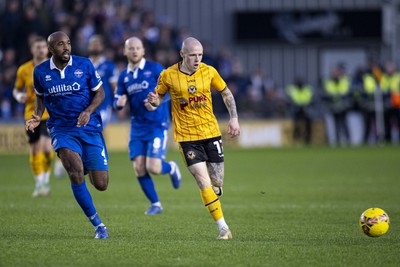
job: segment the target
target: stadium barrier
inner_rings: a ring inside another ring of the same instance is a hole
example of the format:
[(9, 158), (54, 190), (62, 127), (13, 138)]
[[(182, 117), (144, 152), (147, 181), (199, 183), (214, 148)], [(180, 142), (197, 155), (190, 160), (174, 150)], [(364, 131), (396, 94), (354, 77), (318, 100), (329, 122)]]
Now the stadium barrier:
[[(220, 128), (222, 132), (224, 144), (225, 147), (241, 147), (245, 148), (256, 147), (281, 147), (294, 145), (292, 136), (293, 130), (293, 122), (289, 120), (240, 120), (241, 130), (241, 135), (237, 138), (230, 138), (227, 132), (227, 121), (220, 121)], [(2, 124), (0, 128), (0, 153), (24, 153), (29, 151), (29, 147), (27, 143), (27, 138), (22, 124)], [(120, 123), (112, 123), (105, 128), (104, 135), (107, 145), (108, 151), (126, 151), (129, 138), (130, 125), (127, 121)], [(312, 132), (312, 144), (325, 144), (325, 129), (323, 121), (317, 121), (313, 123)], [(177, 149), (177, 145), (174, 141), (172, 132), (170, 130), (169, 137), (169, 148)]]
[(0, 153), (4, 154), (12, 152), (18, 153), (21, 152), (29, 152), (29, 147), (23, 124), (1, 124), (0, 129)]
[[(241, 133), (238, 138), (231, 138), (227, 132), (228, 121), (220, 122), (220, 127), (223, 137), (224, 146), (233, 146), (245, 148), (258, 147), (285, 147), (295, 145), (293, 138), (293, 131), (294, 125), (292, 120), (240, 120)], [(323, 121), (314, 121), (312, 125), (312, 136), (311, 144), (325, 144), (325, 129)], [(301, 133), (305, 131), (305, 125), (302, 125)]]

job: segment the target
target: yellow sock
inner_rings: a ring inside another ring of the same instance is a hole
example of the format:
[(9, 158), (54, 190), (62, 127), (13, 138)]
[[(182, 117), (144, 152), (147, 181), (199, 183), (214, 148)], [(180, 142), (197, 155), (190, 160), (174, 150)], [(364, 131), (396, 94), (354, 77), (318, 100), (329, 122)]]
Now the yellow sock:
[(43, 159), (43, 154), (41, 153), (37, 153), (39, 154), (33, 155), (31, 152), (29, 160), (32, 172), (36, 176), (42, 173), (43, 171), (43, 163), (42, 165)]
[(204, 204), (207, 208), (215, 221), (217, 221), (222, 218), (223, 218), (223, 214), (221, 206), (221, 203), (218, 197), (215, 193), (211, 186), (207, 188), (199, 191), (203, 202)]
[(50, 172), (51, 168), (52, 159), (54, 155), (54, 152), (52, 150), (49, 152), (43, 152), (43, 168), (44, 172)]

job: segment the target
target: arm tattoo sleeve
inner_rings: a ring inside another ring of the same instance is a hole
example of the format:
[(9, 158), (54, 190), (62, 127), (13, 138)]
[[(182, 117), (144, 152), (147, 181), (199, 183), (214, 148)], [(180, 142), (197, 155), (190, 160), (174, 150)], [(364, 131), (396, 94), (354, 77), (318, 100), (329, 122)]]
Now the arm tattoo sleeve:
[(238, 115), (235, 100), (233, 95), (227, 86), (222, 92), (221, 92), (224, 103), (227, 108), (231, 118), (238, 118)]

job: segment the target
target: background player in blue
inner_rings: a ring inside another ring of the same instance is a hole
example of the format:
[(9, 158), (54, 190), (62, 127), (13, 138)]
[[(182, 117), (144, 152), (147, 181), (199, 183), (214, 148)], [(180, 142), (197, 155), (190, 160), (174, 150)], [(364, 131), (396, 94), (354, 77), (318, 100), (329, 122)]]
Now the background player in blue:
[(101, 79), (89, 59), (71, 55), (71, 45), (69, 37), (64, 32), (54, 32), (48, 38), (48, 47), (52, 55), (51, 59), (44, 62), (36, 67), (34, 71), (34, 85), (36, 93), (35, 112), (31, 119), (26, 121), (26, 129), (33, 131), (38, 126), (45, 106), (50, 116), (47, 123), (54, 149), (58, 154), (71, 180), (71, 187), (76, 200), (95, 228), (95, 238), (108, 238), (108, 232), (105, 226), (101, 221), (92, 202), (92, 198), (86, 186), (85, 179), (85, 174), (89, 173), (90, 181), (100, 191), (106, 190), (108, 185), (108, 156), (102, 133), (102, 124), (100, 115), (97, 109), (104, 99), (104, 92)]
[(141, 39), (132, 37), (125, 41), (124, 54), (127, 58), (128, 64), (127, 68), (121, 72), (118, 81), (117, 92), (115, 96), (114, 104), (117, 109), (122, 109), (128, 100), (129, 104), (131, 117), (131, 128), (129, 146), (129, 154), (130, 158), (133, 162), (133, 167), (139, 182), (144, 193), (151, 203), (150, 207), (145, 213), (146, 215), (161, 214), (163, 209), (158, 197), (155, 187), (150, 174), (169, 174), (174, 188), (179, 188), (181, 181), (181, 176), (178, 165), (173, 161), (169, 162), (165, 162), (166, 149), (167, 145), (167, 133), (170, 123), (170, 116), (169, 103), (163, 103), (160, 107), (156, 109), (147, 102), (147, 94), (156, 87), (159, 75), (164, 68), (159, 64), (154, 62), (148, 61), (144, 58), (145, 51)]
[(118, 73), (113, 62), (107, 60), (104, 54), (104, 41), (101, 35), (93, 35), (89, 40), (88, 50), (89, 52), (89, 58), (92, 62), (97, 72), (100, 76), (103, 83), (102, 85), (105, 93), (105, 97), (103, 102), (100, 106), (99, 109), (102, 120), (103, 126), (104, 127), (108, 124), (111, 119), (112, 113), (112, 108), (114, 96), (116, 89), (116, 85)]

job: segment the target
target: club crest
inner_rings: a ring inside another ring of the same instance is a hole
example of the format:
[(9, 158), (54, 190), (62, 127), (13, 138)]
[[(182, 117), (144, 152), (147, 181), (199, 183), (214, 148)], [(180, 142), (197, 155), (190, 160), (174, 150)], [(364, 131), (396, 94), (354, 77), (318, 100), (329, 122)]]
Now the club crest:
[(187, 153), (187, 157), (192, 160), (196, 157), (196, 155), (194, 151), (188, 151)]
[(191, 85), (193, 86), (189, 86), (188, 88), (188, 92), (191, 94), (194, 94), (197, 90), (195, 86)]
[(77, 78), (81, 78), (83, 75), (83, 71), (80, 69), (76, 69), (74, 73), (74, 74)]

